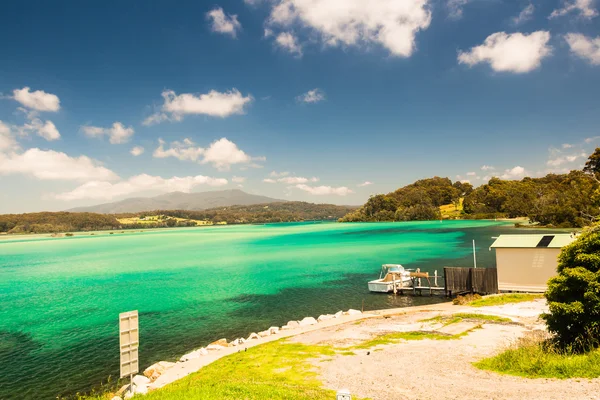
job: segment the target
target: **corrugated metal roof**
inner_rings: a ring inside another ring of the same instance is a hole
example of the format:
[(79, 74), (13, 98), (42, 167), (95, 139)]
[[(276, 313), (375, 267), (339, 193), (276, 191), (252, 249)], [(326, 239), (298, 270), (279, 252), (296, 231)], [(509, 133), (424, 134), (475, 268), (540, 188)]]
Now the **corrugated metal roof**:
[(561, 248), (573, 242), (577, 238), (572, 234), (557, 234), (553, 235), (549, 234), (517, 234), (513, 235), (500, 235), (490, 247), (493, 248), (536, 248), (544, 236), (555, 236), (546, 248)]

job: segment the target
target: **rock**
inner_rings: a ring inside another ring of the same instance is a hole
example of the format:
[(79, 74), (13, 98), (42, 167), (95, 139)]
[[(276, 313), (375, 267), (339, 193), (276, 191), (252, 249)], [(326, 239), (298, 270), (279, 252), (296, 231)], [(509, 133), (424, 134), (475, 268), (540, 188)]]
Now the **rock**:
[(209, 344), (212, 345), (218, 345), (223, 347), (227, 347), (228, 345), (227, 340), (224, 338), (223, 338)]
[(343, 312), (341, 311), (339, 311), (333, 315), (335, 316), (333, 317), (337, 318), (341, 318), (343, 316)]
[(119, 396), (115, 396), (110, 400), (121, 400), (123, 399)]
[(272, 334), (275, 334), (279, 332), (279, 327), (273, 326), (269, 328), (269, 332)]
[(154, 381), (168, 369), (174, 366), (175, 364), (171, 362), (164, 361), (160, 361), (152, 365), (144, 370), (143, 374), (147, 377), (152, 381)]
[(125, 399), (123, 400), (126, 400), (131, 399), (134, 395), (131, 391), (127, 390), (123, 398)]
[(206, 347), (206, 350), (211, 351), (219, 351), (226, 347), (216, 344), (211, 344)]
[(318, 323), (316, 319), (313, 317), (305, 317), (304, 319), (299, 322), (299, 326), (306, 326), (315, 325)]
[(320, 315), (317, 319), (318, 322), (320, 322), (333, 319), (335, 318), (334, 315), (328, 314), (324, 315)]
[(271, 335), (271, 332), (268, 330), (264, 330), (266, 331), (262, 331), (257, 334), (261, 337), (266, 337)]
[(238, 342), (235, 340), (233, 341), (228, 343), (228, 347), (234, 347), (238, 346)]
[(205, 348), (201, 348), (203, 349), (196, 350), (191, 352), (184, 355), (180, 358), (180, 361), (185, 362), (190, 360), (199, 358), (199, 357), (207, 354), (207, 352)]
[(362, 314), (362, 312), (358, 310), (350, 309), (342, 314), (347, 315), (358, 315)]
[(206, 348), (202, 348), (196, 351), (198, 352), (200, 356), (204, 356), (208, 354), (208, 352)]
[(282, 330), (285, 330), (294, 329), (300, 326), (298, 321), (288, 321), (288, 322), (284, 327), (283, 325)]
[(237, 342), (238, 345), (241, 345), (245, 343), (247, 341), (243, 338), (239, 338), (234, 341)]
[(145, 376), (141, 375), (135, 375), (132, 380), (132, 382), (134, 386), (138, 386), (149, 385), (151, 382), (149, 378)]
[(257, 333), (253, 332), (254, 333), (251, 333), (246, 341), (249, 341), (253, 339), (258, 339), (260, 338)]

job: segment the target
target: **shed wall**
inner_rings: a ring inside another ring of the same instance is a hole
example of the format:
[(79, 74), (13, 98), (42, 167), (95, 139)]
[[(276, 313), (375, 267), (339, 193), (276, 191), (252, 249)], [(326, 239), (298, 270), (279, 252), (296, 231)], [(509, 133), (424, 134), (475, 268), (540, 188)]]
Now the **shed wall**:
[(558, 256), (561, 250), (557, 248), (496, 248), (496, 255), (498, 278), (498, 290), (505, 291), (544, 292), (547, 288), (547, 282), (549, 278), (557, 274)]

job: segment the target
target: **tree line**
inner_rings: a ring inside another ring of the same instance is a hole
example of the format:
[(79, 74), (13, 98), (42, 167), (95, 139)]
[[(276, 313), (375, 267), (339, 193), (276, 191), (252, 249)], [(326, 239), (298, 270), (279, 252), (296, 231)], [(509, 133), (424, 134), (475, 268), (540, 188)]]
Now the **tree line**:
[[(311, 220), (337, 220), (357, 207), (339, 206), (327, 204), (317, 204), (302, 202), (281, 202), (255, 205), (223, 207), (197, 211), (179, 210), (159, 210), (147, 212), (120, 214), (103, 214), (84, 212), (49, 212), (0, 215), (0, 232), (13, 234), (34, 233), (51, 233), (104, 230), (196, 226), (198, 221), (208, 221), (216, 224), (225, 222), (229, 224), (292, 222), (297, 222)], [(143, 217), (152, 215), (159, 215), (163, 217), (155, 221), (142, 223), (120, 223), (119, 218)]]
[(436, 177), (420, 180), (390, 193), (372, 196), (365, 205), (341, 218), (341, 222), (366, 221), (388, 221), (433, 220), (442, 218), (439, 206), (453, 203), (459, 208), (461, 197), (463, 201), (462, 219), (478, 219), (528, 217), (530, 221), (551, 227), (580, 227), (589, 225), (600, 218), (600, 147), (589, 158), (583, 170), (574, 170), (565, 174), (549, 174), (541, 178), (526, 177), (519, 181), (504, 180), (496, 177), (491, 178), (488, 183), (475, 188), (468, 183), (454, 182), (447, 178)]

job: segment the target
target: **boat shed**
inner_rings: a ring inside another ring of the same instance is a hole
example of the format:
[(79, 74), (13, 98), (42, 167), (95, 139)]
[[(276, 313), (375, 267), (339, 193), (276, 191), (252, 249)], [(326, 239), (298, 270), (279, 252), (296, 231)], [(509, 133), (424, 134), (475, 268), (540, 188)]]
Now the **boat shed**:
[(500, 235), (490, 247), (496, 249), (496, 259), (499, 291), (540, 292), (544, 292), (547, 288), (547, 282), (549, 278), (557, 274), (558, 256), (563, 247), (573, 242), (576, 238), (575, 234), (520, 234), (518, 235)]

